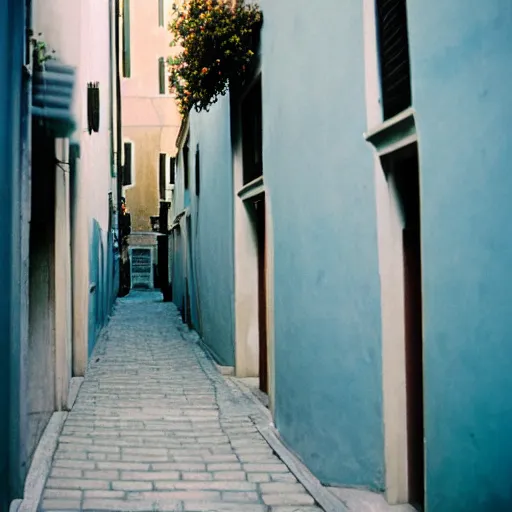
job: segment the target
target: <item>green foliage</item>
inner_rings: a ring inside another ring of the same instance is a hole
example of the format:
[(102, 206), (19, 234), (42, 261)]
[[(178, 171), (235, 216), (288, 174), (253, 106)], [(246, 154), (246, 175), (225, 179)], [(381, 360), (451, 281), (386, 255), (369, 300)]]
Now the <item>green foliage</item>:
[(186, 115), (193, 106), (197, 111), (208, 110), (210, 106), (218, 101), (219, 95), (225, 95), (231, 81), (241, 78), (254, 55), (254, 37), (262, 24), (262, 14), (256, 4), (245, 5), (244, 0), (183, 0), (182, 4), (173, 6), (173, 19), (169, 26), (174, 39), (170, 46), (179, 46), (182, 50), (178, 57), (168, 59), (170, 70), (170, 88), (175, 92), (181, 114)]
[[(46, 61), (55, 57), (51, 54), (55, 54), (54, 50), (48, 53), (49, 50), (47, 44), (35, 37), (31, 37), (31, 41), (33, 54), (34, 64), (36, 68), (41, 68)], [(42, 37), (42, 33), (38, 33), (38, 37)]]

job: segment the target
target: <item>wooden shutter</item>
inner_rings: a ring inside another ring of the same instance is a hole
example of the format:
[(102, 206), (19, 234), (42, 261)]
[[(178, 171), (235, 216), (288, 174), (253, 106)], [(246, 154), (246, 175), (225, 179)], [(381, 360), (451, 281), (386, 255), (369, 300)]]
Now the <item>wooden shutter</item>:
[(175, 157), (171, 157), (170, 160), (170, 184), (173, 185), (175, 184), (176, 163), (176, 159)]
[(165, 61), (163, 57), (162, 56), (159, 60), (159, 90), (160, 94), (165, 94), (166, 90), (166, 78), (165, 65)]
[(166, 162), (167, 158), (166, 154), (161, 153), (159, 161), (159, 184), (160, 200), (165, 201), (166, 178)]
[(127, 141), (124, 145), (124, 156), (123, 179), (123, 186), (127, 186), (132, 184), (132, 144)]
[(162, 27), (164, 26), (164, 17), (165, 19), (164, 12), (164, 0), (158, 0), (158, 10), (159, 26)]
[(131, 39), (130, 30), (130, 0), (123, 0), (123, 24), (122, 28), (123, 46), (123, 62), (122, 60), (123, 67), (123, 77), (129, 78), (131, 75), (131, 60), (130, 43)]
[(100, 122), (100, 97), (99, 84), (98, 82), (94, 83), (91, 82), (87, 84), (87, 118), (89, 135), (93, 132), (99, 132)]
[(93, 94), (92, 83), (88, 83), (87, 86), (87, 122), (88, 130), (89, 134), (92, 134), (93, 128)]
[(379, 53), (384, 118), (388, 119), (409, 107), (412, 103), (410, 75), (410, 65), (406, 0), (376, 0), (377, 12), (377, 26)]
[(93, 89), (93, 110), (92, 127), (94, 132), (99, 132), (100, 124), (100, 94), (99, 83), (95, 83)]

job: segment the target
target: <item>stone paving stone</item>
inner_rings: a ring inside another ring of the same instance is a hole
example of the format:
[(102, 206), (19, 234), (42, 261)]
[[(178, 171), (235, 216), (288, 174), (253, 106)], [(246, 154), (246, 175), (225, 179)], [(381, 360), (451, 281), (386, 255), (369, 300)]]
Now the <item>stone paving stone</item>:
[(287, 505), (291, 504), (302, 505), (313, 505), (314, 501), (312, 497), (305, 493), (298, 493), (294, 494), (288, 493), (282, 493), (278, 494), (263, 494), (263, 501), (268, 505)]
[(269, 512), (322, 512), (322, 509), (318, 507), (314, 506), (271, 506)]
[(44, 499), (42, 505), (43, 509), (48, 510), (79, 510), (80, 508), (81, 500), (65, 499)]
[(64, 426), (43, 497), (42, 512), (70, 510), (76, 511), (277, 512), (322, 512), (260, 435), (252, 419), (264, 419), (260, 408), (240, 390), (234, 382), (219, 373), (197, 343), (197, 336), (184, 326), (175, 307), (161, 302), (159, 294), (140, 291), (118, 301), (112, 318), (96, 347), (82, 387)]

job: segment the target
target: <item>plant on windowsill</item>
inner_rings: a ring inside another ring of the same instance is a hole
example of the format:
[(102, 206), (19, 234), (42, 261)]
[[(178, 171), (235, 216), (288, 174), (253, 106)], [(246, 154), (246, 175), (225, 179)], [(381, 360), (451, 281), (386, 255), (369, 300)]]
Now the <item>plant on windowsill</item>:
[(256, 3), (245, 4), (244, 0), (185, 0), (179, 5), (173, 5), (173, 18), (169, 26), (173, 39), (171, 46), (179, 46), (182, 50), (178, 56), (168, 58), (170, 69), (170, 88), (175, 94), (181, 114), (185, 116), (194, 107), (197, 112), (206, 111), (227, 92), (230, 82), (236, 82), (242, 79), (255, 54), (255, 41), (263, 20), (262, 13)]
[[(32, 37), (31, 39), (34, 71), (41, 71), (44, 67), (45, 62), (54, 58), (55, 51), (54, 50), (50, 53), (48, 53), (48, 47), (46, 43), (36, 37)], [(43, 33), (39, 33), (37, 37), (41, 37)]]

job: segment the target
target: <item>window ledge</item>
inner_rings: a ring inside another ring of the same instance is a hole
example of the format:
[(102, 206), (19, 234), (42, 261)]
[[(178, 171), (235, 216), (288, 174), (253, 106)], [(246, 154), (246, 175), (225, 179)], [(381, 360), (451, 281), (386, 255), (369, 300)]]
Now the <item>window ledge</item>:
[(245, 185), (238, 191), (237, 195), (244, 201), (245, 201), (265, 192), (263, 176), (261, 176)]
[(411, 107), (391, 118), (364, 134), (365, 140), (374, 146), (379, 156), (383, 156), (396, 151), (406, 146), (417, 142), (417, 137), (415, 121), (415, 110)]

